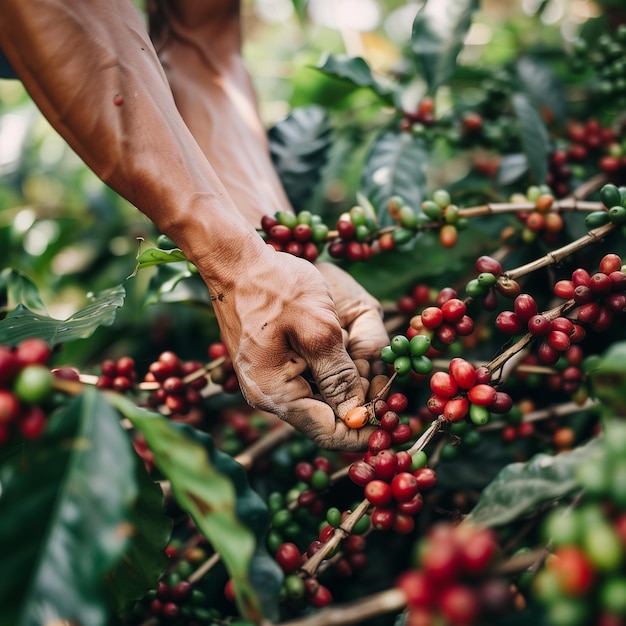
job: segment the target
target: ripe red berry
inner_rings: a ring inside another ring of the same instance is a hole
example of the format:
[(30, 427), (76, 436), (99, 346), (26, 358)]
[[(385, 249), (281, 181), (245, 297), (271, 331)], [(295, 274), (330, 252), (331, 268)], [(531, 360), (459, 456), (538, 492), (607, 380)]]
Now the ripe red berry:
[(557, 330), (553, 330), (548, 333), (547, 339), (547, 343), (553, 348), (559, 352), (564, 352), (569, 348), (571, 344), (569, 335), (561, 331)]
[(410, 441), (413, 435), (413, 432), (410, 425), (405, 423), (400, 423), (391, 431), (392, 445), (399, 445)]
[(349, 476), (352, 481), (359, 486), (364, 487), (367, 483), (376, 478), (376, 474), (372, 465), (364, 461), (358, 461), (351, 464), (348, 473)]
[(398, 502), (410, 500), (414, 495), (418, 493), (419, 488), (419, 484), (415, 476), (409, 472), (400, 472), (394, 476), (391, 482), (391, 487), (394, 499)]
[(522, 324), (527, 324), (531, 317), (538, 314), (538, 308), (535, 300), (530, 294), (519, 294), (514, 301), (514, 311), (518, 318)]
[(410, 534), (414, 530), (415, 526), (415, 522), (413, 516), (410, 514), (404, 513), (398, 510), (397, 509), (392, 527), (392, 528), (396, 533), (401, 534)]
[(602, 272), (596, 272), (591, 276), (590, 281), (590, 288), (595, 297), (603, 296), (607, 294), (611, 291), (612, 287), (612, 282), (610, 277), (606, 274)]
[(423, 496), (418, 491), (413, 497), (408, 500), (402, 501), (396, 503), (396, 508), (399, 513), (403, 513), (411, 516), (415, 515), (422, 509), (423, 505)]
[(289, 542), (285, 542), (278, 547), (275, 554), (275, 560), (286, 575), (294, 572), (300, 568), (302, 561), (301, 553), (298, 547), (293, 543)]
[(487, 384), (477, 384), (468, 391), (468, 398), (471, 403), (479, 406), (483, 406), (487, 407), (494, 403), (497, 399), (496, 389)]
[(17, 419), (20, 413), (20, 404), (18, 399), (12, 391), (5, 389), (0, 389), (0, 424), (5, 425)]
[(17, 346), (14, 353), (17, 360), (22, 367), (29, 365), (45, 365), (51, 354), (51, 350), (47, 344), (43, 340), (36, 338), (30, 338), (21, 341)]
[(399, 423), (400, 419), (398, 415), (395, 411), (389, 410), (384, 413), (380, 419), (380, 427), (388, 432), (392, 432)]
[(432, 606), (435, 601), (436, 595), (436, 589), (424, 571), (420, 570), (410, 570), (400, 575), (396, 582), (396, 586), (404, 593), (407, 605), (411, 608), (426, 608)]
[(444, 419), (450, 422), (457, 422), (463, 420), (469, 412), (469, 400), (465, 397), (455, 397), (447, 401), (444, 407), (443, 412)]
[(461, 320), (461, 318), (466, 314), (466, 306), (464, 302), (457, 298), (452, 298), (441, 304), (441, 310), (443, 315), (443, 319), (447, 322), (453, 324)]
[(546, 335), (550, 332), (551, 328), (551, 324), (549, 320), (543, 314), (538, 314), (531, 317), (527, 324), (528, 330), (533, 336), (542, 336)]
[(398, 464), (396, 455), (392, 450), (387, 449), (381, 451), (373, 457), (374, 464), (373, 466), (377, 478), (387, 481), (390, 481), (396, 473)]
[(373, 527), (378, 530), (390, 530), (393, 526), (395, 520), (396, 512), (393, 507), (377, 506), (373, 510), (371, 516), (371, 522)]
[(574, 294), (574, 289), (575, 287), (573, 281), (569, 280), (559, 280), (554, 286), (553, 291), (555, 296), (564, 299), (571, 299)]
[(622, 260), (620, 256), (613, 253), (609, 253), (604, 256), (601, 260), (599, 266), (599, 270), (605, 274), (609, 274), (614, 271), (620, 271), (622, 264)]
[(390, 448), (392, 443), (392, 438), (390, 434), (386, 431), (381, 429), (376, 429), (370, 436), (368, 440), (368, 447), (369, 451), (375, 454), (382, 450)]
[(45, 428), (47, 420), (46, 415), (42, 409), (37, 405), (33, 405), (28, 408), (19, 421), (19, 429), (25, 439), (32, 440), (37, 439), (43, 432)]
[(422, 467), (414, 471), (413, 474), (417, 480), (418, 484), (419, 491), (427, 490), (433, 487), (436, 482), (436, 473), (434, 469), (426, 467)]
[(459, 388), (467, 390), (474, 386), (476, 379), (476, 371), (473, 365), (466, 360), (460, 357), (456, 357), (450, 360), (449, 369), (450, 373), (459, 387)]
[(393, 495), (392, 489), (389, 483), (379, 479), (374, 479), (365, 485), (364, 494), (365, 496), (370, 503), (376, 506), (386, 506), (391, 502)]
[(387, 404), (390, 410), (397, 413), (401, 413), (405, 411), (408, 405), (408, 400), (405, 394), (399, 393), (394, 393), (389, 396), (387, 400)]
[(318, 608), (326, 606), (332, 603), (333, 598), (331, 593), (328, 588), (323, 585), (319, 584), (315, 593), (306, 596), (309, 602), (312, 606)]
[(444, 319), (442, 310), (438, 307), (435, 306), (431, 306), (424, 309), (421, 314), (421, 320), (424, 327), (428, 329), (435, 329), (443, 323)]
[(430, 387), (432, 392), (438, 396), (448, 399), (457, 394), (458, 390), (458, 385), (450, 373), (439, 371), (433, 374), (430, 380)]
[(495, 276), (499, 276), (503, 270), (501, 263), (495, 259), (489, 256), (480, 256), (475, 262), (475, 267), (478, 273), (483, 273), (485, 272), (494, 274)]
[(572, 274), (572, 280), (575, 286), (575, 287), (580, 286), (590, 287), (591, 277), (588, 271), (583, 268), (577, 268)]
[(475, 623), (478, 617), (480, 610), (480, 605), (478, 596), (476, 591), (465, 585), (461, 584), (454, 584), (444, 589), (441, 594), (439, 601), (439, 607), (448, 624), (458, 624), (467, 625)]
[(515, 312), (511, 311), (502, 311), (497, 317), (495, 323), (497, 329), (506, 334), (520, 334), (525, 328)]

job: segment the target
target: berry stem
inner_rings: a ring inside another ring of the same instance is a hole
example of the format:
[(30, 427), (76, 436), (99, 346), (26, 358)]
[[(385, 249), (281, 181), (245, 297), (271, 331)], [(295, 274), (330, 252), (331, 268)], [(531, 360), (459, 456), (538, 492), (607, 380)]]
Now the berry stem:
[(234, 457), (234, 460), (244, 467), (247, 470), (251, 469), (255, 462), (266, 454), (285, 441), (290, 438), (295, 431), (293, 427), (286, 422), (281, 423), (240, 453)]
[(607, 224), (591, 230), (585, 235), (555, 250), (549, 252), (545, 255), (531, 262), (509, 271), (503, 272), (502, 276), (513, 280), (537, 270), (543, 267), (560, 262), (564, 258), (573, 253), (592, 243), (596, 243), (601, 240), (617, 226), (613, 223), (607, 223)]

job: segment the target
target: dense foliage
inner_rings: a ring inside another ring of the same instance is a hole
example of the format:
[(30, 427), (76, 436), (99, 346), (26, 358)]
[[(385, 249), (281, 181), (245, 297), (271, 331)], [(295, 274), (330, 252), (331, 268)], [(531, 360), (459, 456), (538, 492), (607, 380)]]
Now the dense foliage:
[[(267, 215), (258, 234), (284, 253), (339, 263), (383, 303), (390, 343), (380, 353), (391, 383), (374, 402), (348, 415), (350, 426), (378, 425), (363, 454), (323, 451), (284, 423), (246, 407), (211, 310), (207, 290), (181, 251), (92, 176), (36, 114), (16, 82), (1, 84), (0, 242), (5, 250), (0, 286), (0, 626), (49, 624), (114, 625), (283, 623), (294, 626), (360, 623), (417, 626), (490, 624), (619, 625), (626, 623), (626, 185), (626, 13), (619, 2), (597, 3), (598, 13), (572, 32), (547, 20), (552, 2), (538, 3), (537, 12), (498, 23), (474, 0), (430, 0), (414, 12), (411, 39), (395, 49), (395, 62), (380, 70), (363, 58), (332, 52), (292, 81), (292, 111), (268, 133), (274, 161), (296, 213)], [(492, 28), (491, 43), (472, 51), (469, 27), (481, 20)]]

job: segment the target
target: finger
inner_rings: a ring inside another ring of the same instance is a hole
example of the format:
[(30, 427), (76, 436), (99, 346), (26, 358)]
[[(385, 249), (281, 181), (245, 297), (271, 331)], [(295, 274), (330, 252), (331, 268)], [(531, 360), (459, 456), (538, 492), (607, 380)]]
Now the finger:
[(369, 425), (359, 429), (352, 429), (346, 426), (344, 422), (336, 418), (330, 406), (322, 402), (309, 398), (303, 398), (290, 404), (288, 408), (285, 420), (316, 443), (319, 447), (330, 450), (359, 451), (367, 448), (368, 440), (375, 427)]
[(385, 375), (376, 375), (370, 382), (369, 388), (367, 393), (367, 397), (368, 401), (374, 400), (377, 396), (383, 389), (388, 382), (389, 381), (389, 377)]
[(348, 339), (347, 350), (353, 359), (366, 359), (372, 361), (380, 358), (380, 352), (383, 347), (389, 344), (389, 336), (384, 326), (383, 321), (378, 308), (365, 310), (348, 326)]

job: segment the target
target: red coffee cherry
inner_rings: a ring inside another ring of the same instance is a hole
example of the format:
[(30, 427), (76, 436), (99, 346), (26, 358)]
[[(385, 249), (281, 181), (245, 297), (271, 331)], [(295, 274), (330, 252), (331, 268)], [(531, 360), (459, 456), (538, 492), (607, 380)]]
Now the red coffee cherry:
[(527, 324), (531, 317), (538, 314), (538, 308), (535, 300), (530, 294), (519, 294), (514, 301), (514, 311), (518, 318), (522, 324)]
[(444, 407), (443, 412), (444, 419), (450, 422), (457, 422), (463, 420), (469, 412), (469, 402), (467, 398), (463, 397), (456, 397), (447, 401)]
[(392, 489), (389, 483), (379, 479), (374, 479), (365, 486), (364, 495), (370, 503), (376, 506), (386, 506), (391, 502), (393, 495)]
[(594, 296), (598, 297), (603, 296), (607, 294), (611, 291), (612, 287), (612, 282), (610, 277), (606, 274), (602, 272), (596, 272), (591, 276), (590, 281), (590, 288)]
[(442, 591), (439, 601), (439, 607), (448, 624), (472, 624), (477, 620), (480, 610), (480, 605), (478, 596), (476, 591), (465, 585), (458, 583), (449, 586)]
[(466, 306), (464, 302), (457, 298), (452, 298), (441, 304), (441, 310), (443, 315), (443, 319), (447, 322), (453, 324), (461, 320), (461, 318), (466, 314)]
[(396, 426), (400, 423), (400, 419), (398, 415), (395, 411), (389, 410), (384, 413), (380, 419), (380, 426), (384, 431), (392, 432)]
[(597, 319), (600, 314), (601, 307), (598, 303), (594, 302), (590, 302), (581, 305), (578, 310), (578, 321), (585, 323), (593, 323)]
[(423, 496), (418, 491), (413, 497), (408, 500), (396, 502), (396, 509), (399, 513), (403, 513), (411, 516), (415, 515), (422, 509), (423, 505)]
[(391, 487), (394, 499), (398, 502), (406, 501), (409, 500), (418, 493), (419, 488), (419, 484), (416, 477), (411, 472), (400, 472), (394, 476), (391, 482)]
[(386, 431), (381, 429), (376, 429), (370, 436), (368, 440), (368, 447), (369, 451), (375, 454), (382, 450), (390, 448), (392, 443), (392, 438), (390, 434)]
[(553, 291), (555, 296), (567, 300), (573, 298), (574, 294), (574, 289), (575, 287), (573, 281), (569, 280), (559, 280), (554, 286)]
[(415, 522), (413, 516), (409, 514), (404, 513), (398, 510), (396, 512), (392, 528), (397, 534), (410, 534), (414, 530), (415, 526)]
[(549, 320), (545, 316), (541, 314), (533, 315), (528, 322), (528, 331), (534, 336), (542, 336), (546, 335), (550, 332), (551, 328), (551, 324)]
[(438, 592), (432, 582), (423, 570), (409, 570), (400, 575), (396, 582), (396, 586), (404, 593), (407, 605), (411, 608), (422, 608), (429, 607), (434, 604)]
[(547, 343), (553, 348), (559, 352), (564, 352), (569, 348), (571, 344), (569, 336), (565, 333), (561, 331), (557, 330), (553, 330), (548, 333), (547, 339)]
[(373, 510), (370, 518), (373, 527), (378, 530), (390, 530), (393, 526), (396, 515), (395, 509), (391, 507), (377, 506)]
[(37, 338), (30, 338), (21, 341), (17, 346), (15, 350), (14, 355), (17, 360), (22, 367), (29, 365), (45, 365), (51, 354), (51, 350), (47, 344), (42, 340)]
[(542, 341), (537, 349), (537, 353), (539, 360), (543, 363), (547, 365), (553, 365), (559, 360), (560, 356), (560, 352), (555, 349), (549, 344), (545, 341)]
[(408, 405), (408, 400), (405, 394), (399, 393), (394, 393), (389, 396), (387, 400), (387, 404), (390, 410), (397, 413), (401, 413), (405, 411)]
[(616, 254), (610, 253), (604, 256), (601, 260), (599, 266), (600, 271), (606, 274), (611, 274), (611, 272), (618, 271), (621, 269), (622, 264), (622, 260), (620, 256)]
[(439, 307), (431, 306), (424, 309), (421, 314), (421, 320), (424, 327), (428, 329), (435, 329), (443, 323), (444, 319), (442, 310)]
[(299, 548), (294, 543), (286, 542), (279, 546), (275, 554), (275, 559), (285, 574), (289, 574), (295, 572), (300, 568), (302, 561), (302, 557)]
[(495, 389), (489, 385), (485, 384), (478, 384), (468, 391), (468, 398), (471, 403), (479, 406), (483, 406), (487, 407), (494, 403), (497, 399), (497, 394)]
[(512, 335), (522, 333), (525, 328), (515, 312), (511, 311), (502, 311), (497, 317), (495, 322), (497, 329), (504, 333)]
[(391, 480), (396, 473), (398, 464), (396, 454), (390, 450), (382, 450), (373, 457), (374, 464), (373, 467), (377, 478), (387, 481)]
[(476, 372), (474, 366), (463, 358), (457, 357), (450, 360), (449, 369), (450, 373), (459, 387), (459, 388), (467, 390), (474, 386), (476, 379)]
[(475, 267), (477, 272), (480, 273), (486, 272), (494, 274), (495, 276), (499, 276), (503, 270), (501, 263), (495, 259), (489, 256), (480, 256), (475, 262)]
[(416, 469), (413, 473), (418, 483), (419, 491), (423, 491), (432, 488), (436, 482), (436, 473), (434, 469), (426, 467)]
[(399, 445), (410, 441), (413, 435), (413, 432), (410, 425), (405, 423), (400, 423), (391, 431), (392, 445)]
[(433, 374), (430, 380), (430, 387), (433, 393), (441, 397), (449, 399), (458, 393), (458, 385), (450, 374), (442, 371), (440, 371)]

